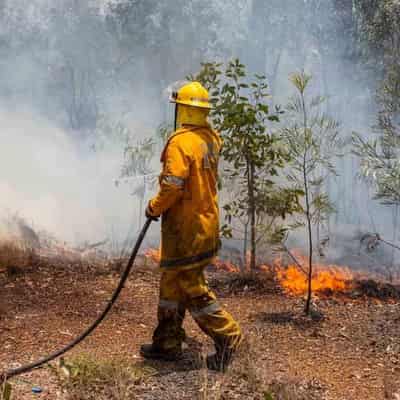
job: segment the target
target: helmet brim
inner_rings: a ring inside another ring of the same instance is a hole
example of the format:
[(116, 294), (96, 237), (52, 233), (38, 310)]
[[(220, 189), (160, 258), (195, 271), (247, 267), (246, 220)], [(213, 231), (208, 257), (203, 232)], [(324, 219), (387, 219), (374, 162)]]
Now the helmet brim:
[(209, 102), (195, 101), (190, 101), (178, 100), (171, 98), (170, 101), (171, 103), (180, 104), (193, 107), (207, 109), (211, 110), (213, 108), (211, 104)]

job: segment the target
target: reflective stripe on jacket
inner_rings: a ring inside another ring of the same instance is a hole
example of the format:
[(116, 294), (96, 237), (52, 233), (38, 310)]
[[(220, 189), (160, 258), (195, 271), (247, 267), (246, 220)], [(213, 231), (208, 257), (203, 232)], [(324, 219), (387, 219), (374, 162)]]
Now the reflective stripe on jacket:
[(217, 189), (218, 162), (221, 145), (221, 140), (218, 134), (209, 127), (190, 126), (186, 125), (173, 134), (166, 145), (161, 157), (163, 168), (160, 178), (160, 188), (157, 196), (152, 199), (149, 204), (150, 213), (155, 216), (162, 215), (161, 259), (160, 266), (167, 269), (180, 268), (185, 269), (207, 265), (216, 254), (220, 246), (219, 235), (219, 215)]

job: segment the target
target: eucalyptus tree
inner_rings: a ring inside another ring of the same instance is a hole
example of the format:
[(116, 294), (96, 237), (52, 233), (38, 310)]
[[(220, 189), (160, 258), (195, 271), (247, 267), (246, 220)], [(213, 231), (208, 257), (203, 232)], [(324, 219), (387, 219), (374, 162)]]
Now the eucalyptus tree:
[(49, 62), (51, 64), (48, 88), (49, 94), (56, 98), (62, 110), (66, 115), (69, 128), (81, 135), (95, 129), (98, 120), (104, 112), (104, 100), (111, 95), (108, 91), (109, 79), (114, 61), (113, 45), (112, 39), (105, 28), (104, 20), (100, 13), (99, 8), (94, 6), (89, 0), (78, 2), (72, 2), (65, 0), (50, 10), (48, 33), (50, 37)]
[[(253, 70), (260, 71), (266, 75), (273, 95), (275, 94), (279, 76), (280, 68), (286, 52), (296, 59), (295, 64), (303, 68), (308, 51), (305, 50), (307, 31), (304, 26), (305, 6), (305, 1), (287, 0), (273, 0), (268, 2), (261, 0), (253, 0), (249, 20), (248, 50), (247, 49), (250, 66)], [(293, 35), (293, 31), (296, 31), (296, 35)]]
[(364, 59), (374, 71), (380, 71), (384, 77), (386, 69), (398, 61), (400, 54), (400, 5), (398, 1), (390, 0), (354, 0), (354, 7), (357, 12), (357, 26), (358, 38), (362, 45), (362, 51)]
[(370, 77), (373, 81), (371, 86), (378, 91), (378, 95), (377, 102), (380, 109), (390, 107), (390, 102), (394, 100), (394, 96), (390, 93), (400, 79), (400, 68), (398, 67), (400, 60), (400, 6), (399, 2), (392, 0), (353, 0), (354, 8), (356, 12), (357, 18), (355, 22), (360, 54), (364, 63), (368, 68), (370, 72)]
[(329, 175), (336, 174), (334, 159), (342, 154), (342, 143), (339, 137), (339, 124), (321, 111), (321, 106), (325, 100), (322, 96), (310, 96), (310, 88), (311, 76), (303, 72), (291, 75), (290, 79), (296, 92), (287, 106), (282, 131), (282, 137), (290, 156), (291, 161), (287, 168), (286, 173), (288, 181), (292, 183), (296, 189), (304, 193), (304, 200), (301, 204), (301, 218), (297, 223), (306, 227), (308, 246), (308, 293), (305, 308), (307, 315), (310, 311), (312, 291), (313, 265), (316, 233), (318, 246), (320, 245), (319, 233), (321, 225), (335, 209), (324, 189), (326, 179)]
[[(375, 192), (375, 198), (385, 205), (396, 206), (400, 205), (400, 149), (399, 100), (384, 104), (384, 109), (380, 112), (376, 129), (378, 136), (372, 140), (365, 140), (361, 134), (353, 134), (353, 142), (354, 146), (353, 151), (360, 159), (360, 174), (369, 182), (373, 185)], [(391, 82), (390, 79), (385, 86), (385, 90), (391, 90), (390, 96), (397, 92), (396, 98), (399, 99), (400, 91), (400, 81)]]
[[(321, 77), (325, 95), (334, 90), (328, 86), (333, 83), (329, 78), (334, 69), (342, 69), (340, 73), (349, 75), (353, 70), (351, 63), (345, 61), (354, 56), (355, 42), (354, 29), (356, 25), (355, 14), (351, 2), (340, 0), (273, 0), (269, 1), (255, 0), (251, 2), (251, 9), (248, 22), (249, 26), (247, 51), (252, 69), (265, 73), (271, 86), (273, 94), (277, 94), (276, 89), (278, 81), (282, 74), (280, 73), (288, 61), (296, 68), (301, 69), (310, 63), (316, 64), (321, 71)], [(354, 74), (350, 77), (354, 80)]]
[[(393, 242), (397, 241), (398, 222), (400, 199), (400, 166), (399, 162), (400, 150), (400, 14), (400, 5), (397, 1), (387, 0), (380, 1), (372, 0), (356, 0), (354, 3), (359, 16), (358, 25), (358, 32), (364, 61), (375, 78), (376, 96), (375, 100), (378, 108), (377, 122), (373, 129), (376, 136), (368, 139), (369, 135), (353, 134), (353, 153), (359, 157), (360, 164), (359, 175), (367, 182), (374, 192), (373, 198), (391, 209), (393, 218)], [(394, 254), (392, 252), (392, 259), (391, 266), (387, 269), (393, 269)]]
[[(400, 68), (398, 64), (394, 64), (387, 68), (386, 76), (378, 92), (377, 100), (381, 108), (377, 119), (377, 123), (374, 129), (377, 137), (370, 139), (366, 139), (363, 135), (354, 133), (353, 138), (353, 153), (359, 158), (360, 164), (359, 174), (374, 191), (374, 199), (378, 201), (383, 205), (391, 208), (393, 217), (393, 234), (392, 241), (396, 243), (398, 235), (398, 222), (400, 202)], [(392, 251), (392, 256), (391, 265), (389, 269), (393, 269), (394, 255)], [(391, 275), (393, 271), (389, 271)]]
[(121, 65), (118, 72), (129, 82), (144, 70), (157, 78), (152, 85), (161, 93), (173, 81), (180, 79), (192, 70), (202, 61), (206, 53), (222, 45), (219, 39), (218, 31), (220, 15), (214, 9), (215, 1), (205, 2), (200, 0), (165, 2), (151, 0), (139, 2), (135, 0), (129, 0), (121, 2), (109, 2), (106, 18), (108, 29), (116, 39), (116, 46), (121, 56)]

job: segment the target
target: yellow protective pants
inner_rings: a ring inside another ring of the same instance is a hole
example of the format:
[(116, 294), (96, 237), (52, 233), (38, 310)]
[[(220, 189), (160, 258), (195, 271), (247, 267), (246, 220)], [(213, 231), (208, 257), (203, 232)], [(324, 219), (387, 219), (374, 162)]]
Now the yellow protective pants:
[(160, 284), (160, 297), (158, 311), (158, 325), (153, 334), (153, 345), (163, 350), (170, 351), (180, 351), (182, 343), (185, 339), (185, 332), (182, 326), (186, 310), (188, 310), (202, 331), (214, 340), (217, 352), (222, 352), (226, 350), (235, 351), (242, 339), (241, 329), (238, 324), (229, 313), (222, 309), (216, 300), (216, 296), (208, 287), (204, 273), (204, 267), (194, 269), (179, 271), (163, 271)]

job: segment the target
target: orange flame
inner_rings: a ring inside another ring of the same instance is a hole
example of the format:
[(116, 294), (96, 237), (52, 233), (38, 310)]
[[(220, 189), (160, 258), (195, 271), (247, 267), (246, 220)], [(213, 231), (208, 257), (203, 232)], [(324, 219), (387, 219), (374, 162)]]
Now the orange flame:
[[(319, 293), (328, 291), (341, 292), (349, 290), (352, 284), (353, 276), (348, 268), (335, 265), (327, 265), (315, 263), (311, 285), (313, 292)], [(283, 288), (287, 293), (295, 295), (302, 295), (308, 292), (308, 278), (305, 272), (301, 270), (298, 266), (293, 264), (288, 266), (287, 268), (282, 267), (280, 259), (275, 261), (275, 265), (277, 266), (277, 276), (280, 283)], [(307, 271), (308, 262), (306, 257), (300, 255), (298, 251), (295, 251), (297, 260), (299, 261), (300, 265), (305, 266), (304, 270)]]
[(155, 263), (160, 263), (161, 257), (160, 250), (158, 249), (149, 248), (144, 251), (144, 256), (148, 259)]
[[(343, 292), (351, 289), (353, 279), (353, 275), (348, 268), (334, 265), (327, 265), (315, 263), (312, 281), (312, 289), (314, 293), (323, 293), (328, 291), (339, 292)], [(308, 292), (308, 275), (295, 264), (290, 264), (285, 268), (282, 255), (274, 260), (272, 269), (268, 264), (258, 265), (257, 270), (263, 272), (270, 272), (275, 270), (278, 281), (286, 293), (294, 295), (302, 295)], [(217, 269), (231, 273), (236, 273), (240, 272), (240, 267), (228, 260), (223, 260), (216, 258), (213, 264)], [(156, 264), (160, 262), (160, 249), (149, 248), (144, 251), (144, 256)], [(293, 250), (292, 253), (306, 272), (307, 271), (308, 259), (297, 250)]]
[(216, 258), (214, 262), (215, 267), (218, 269), (220, 269), (229, 272), (239, 272), (240, 270), (241, 269), (231, 262), (226, 260), (222, 260), (218, 258)]

